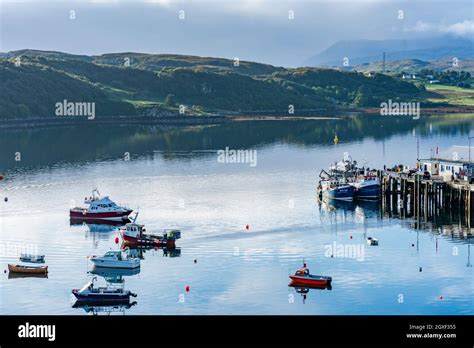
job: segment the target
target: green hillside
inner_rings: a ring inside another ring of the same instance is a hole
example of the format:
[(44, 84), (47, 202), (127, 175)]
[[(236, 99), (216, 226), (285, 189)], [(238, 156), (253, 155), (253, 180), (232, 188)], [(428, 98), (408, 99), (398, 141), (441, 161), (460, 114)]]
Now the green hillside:
[[(403, 72), (410, 73), (416, 73), (425, 69), (437, 71), (441, 72), (451, 70), (463, 70), (474, 74), (474, 58), (463, 58), (458, 60), (458, 65), (453, 68), (453, 59), (448, 58), (430, 61), (426, 61), (415, 59), (408, 59), (389, 61), (386, 62), (385, 67), (386, 71), (401, 73)], [(381, 72), (383, 69), (383, 64), (380, 60), (376, 62), (366, 63), (355, 66), (355, 70), (363, 72), (370, 72), (368, 71)]]
[[(424, 88), (383, 75), (368, 77), (360, 73), (312, 68), (286, 69), (250, 62), (240, 62), (237, 68), (232, 60), (171, 55), (155, 55), (124, 53), (90, 57), (71, 55), (59, 52), (22, 51), (21, 66), (14, 65), (14, 53), (4, 54), (0, 61), (0, 118), (43, 117), (54, 116), (55, 103), (63, 101), (96, 102), (96, 115), (130, 115), (171, 113), (177, 114), (180, 105), (185, 105), (190, 113), (209, 113), (263, 111), (286, 112), (290, 104), (294, 106), (296, 114), (298, 110), (356, 106), (377, 106), (385, 100), (426, 101), (427, 94)], [(124, 57), (130, 57), (130, 66), (123, 66)]]

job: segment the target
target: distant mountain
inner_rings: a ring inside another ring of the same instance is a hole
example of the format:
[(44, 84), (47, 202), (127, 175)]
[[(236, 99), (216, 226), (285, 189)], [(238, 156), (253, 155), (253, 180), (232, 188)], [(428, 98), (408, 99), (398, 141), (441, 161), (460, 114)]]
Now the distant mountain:
[[(452, 59), (448, 58), (449, 59), (442, 59), (431, 61), (424, 61), (416, 59), (407, 59), (391, 61), (387, 61), (385, 65), (385, 71), (390, 72), (399, 72), (416, 73), (423, 69), (427, 69), (441, 72), (449, 70), (467, 71), (474, 75), (474, 58), (464, 58), (458, 60), (458, 66), (454, 68)], [(375, 61), (377, 62), (366, 63), (355, 66), (354, 69), (361, 72), (367, 72), (371, 71), (376, 72), (383, 72), (383, 65), (382, 61)]]
[(409, 40), (349, 40), (337, 42), (325, 50), (303, 62), (303, 66), (319, 66), (323, 67), (334, 66), (342, 66), (344, 57), (349, 58), (349, 65), (353, 66), (382, 60), (383, 51), (386, 55), (386, 61), (406, 59), (415, 59), (427, 61), (456, 57), (461, 58), (474, 58), (474, 41), (449, 37), (443, 37), (441, 38)]
[[(178, 114), (179, 105), (185, 105), (191, 114), (231, 112), (270, 111), (285, 113), (291, 104), (297, 110), (356, 106), (379, 106), (381, 101), (394, 100), (426, 101), (427, 93), (424, 88), (380, 74), (370, 77), (360, 73), (314, 68), (285, 69), (253, 62), (240, 62), (237, 67), (232, 60), (191, 56), (134, 54), (130, 53), (109, 54), (98, 56), (79, 56), (58, 52), (48, 52), (24, 50), (6, 53), (8, 58), (0, 58), (0, 118), (14, 118), (36, 116), (54, 117), (55, 104), (64, 100), (75, 102), (96, 102), (96, 115), (149, 115)], [(21, 55), (20, 66), (15, 65), (16, 53)], [(122, 61), (130, 57), (130, 66), (122, 65)]]

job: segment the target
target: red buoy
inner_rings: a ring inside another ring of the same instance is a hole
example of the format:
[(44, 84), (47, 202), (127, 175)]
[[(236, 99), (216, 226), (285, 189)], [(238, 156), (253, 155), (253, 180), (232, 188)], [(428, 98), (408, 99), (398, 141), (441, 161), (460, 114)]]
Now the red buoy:
[(443, 296), (441, 294), (439, 298), (442, 299), (443, 299)]
[(350, 239), (354, 238), (352, 236), (352, 235), (350, 235)]
[(249, 230), (249, 224), (246, 225), (246, 230)]
[(4, 177), (1, 175), (0, 176), (0, 181), (3, 180)]
[(190, 291), (190, 287), (188, 284), (185, 289), (187, 293), (188, 292)]
[(119, 240), (119, 238), (117, 237), (115, 237), (115, 243), (118, 244)]

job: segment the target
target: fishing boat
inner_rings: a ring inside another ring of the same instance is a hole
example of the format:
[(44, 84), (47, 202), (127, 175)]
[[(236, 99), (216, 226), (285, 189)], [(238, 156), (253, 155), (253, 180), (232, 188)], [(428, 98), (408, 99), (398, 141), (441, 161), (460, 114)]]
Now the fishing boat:
[(119, 229), (122, 238), (124, 243), (133, 246), (141, 246), (164, 247), (171, 249), (175, 247), (175, 241), (181, 237), (181, 232), (178, 230), (166, 230), (165, 228), (163, 235), (155, 235), (147, 233), (144, 225), (135, 223), (129, 223)]
[(20, 261), (34, 263), (44, 263), (45, 261), (45, 255), (41, 255), (25, 254), (21, 254), (20, 257)]
[(380, 198), (380, 190), (381, 186), (379, 178), (377, 176), (368, 174), (370, 175), (364, 175), (357, 177), (356, 182), (352, 184), (355, 187), (354, 196), (355, 199), (369, 200), (375, 200)]
[(354, 195), (355, 187), (338, 179), (331, 178), (333, 179), (321, 180), (319, 188), (320, 192), (320, 196), (324, 199), (329, 200), (334, 200), (353, 201)]
[(101, 197), (99, 192), (96, 188), (92, 193), (91, 197), (85, 198), (84, 203), (89, 207), (77, 207), (70, 209), (70, 219), (72, 220), (76, 219), (87, 220), (90, 222), (103, 220), (110, 221), (125, 221), (129, 219), (129, 215), (134, 211), (124, 206), (120, 206), (114, 202), (107, 196)]
[(90, 261), (97, 267), (106, 268), (118, 268), (131, 269), (140, 267), (140, 259), (135, 257), (131, 257), (128, 252), (128, 248), (124, 250), (112, 250), (107, 252), (102, 256), (89, 256)]
[(373, 246), (377, 246), (378, 244), (378, 239), (372, 237), (368, 237), (367, 240), (367, 244)]
[(128, 290), (124, 290), (123, 284), (116, 286), (109, 284), (106, 286), (94, 286), (97, 278), (93, 277), (91, 281), (86, 284), (82, 289), (73, 289), (72, 293), (78, 301), (84, 302), (97, 303), (115, 303), (119, 302), (122, 303), (126, 303), (130, 301), (130, 297), (136, 297), (137, 295)]
[(14, 273), (35, 274), (47, 274), (48, 272), (48, 266), (31, 265), (15, 264), (8, 264), (9, 273), (10, 272)]
[(312, 275), (310, 274), (309, 270), (304, 262), (303, 267), (297, 270), (294, 275), (289, 276), (291, 280), (290, 286), (301, 287), (318, 287), (330, 285), (332, 278), (328, 276)]

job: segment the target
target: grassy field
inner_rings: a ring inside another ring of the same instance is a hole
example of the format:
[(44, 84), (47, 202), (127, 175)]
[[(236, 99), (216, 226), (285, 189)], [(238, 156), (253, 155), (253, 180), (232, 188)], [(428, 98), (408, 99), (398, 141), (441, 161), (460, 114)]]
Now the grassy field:
[(454, 106), (459, 106), (474, 107), (474, 89), (462, 88), (454, 86), (441, 85), (433, 84), (428, 84), (424, 87), (429, 91), (435, 92), (443, 96), (442, 98), (431, 98), (427, 100), (436, 103), (442, 103), (440, 102), (448, 103)]

